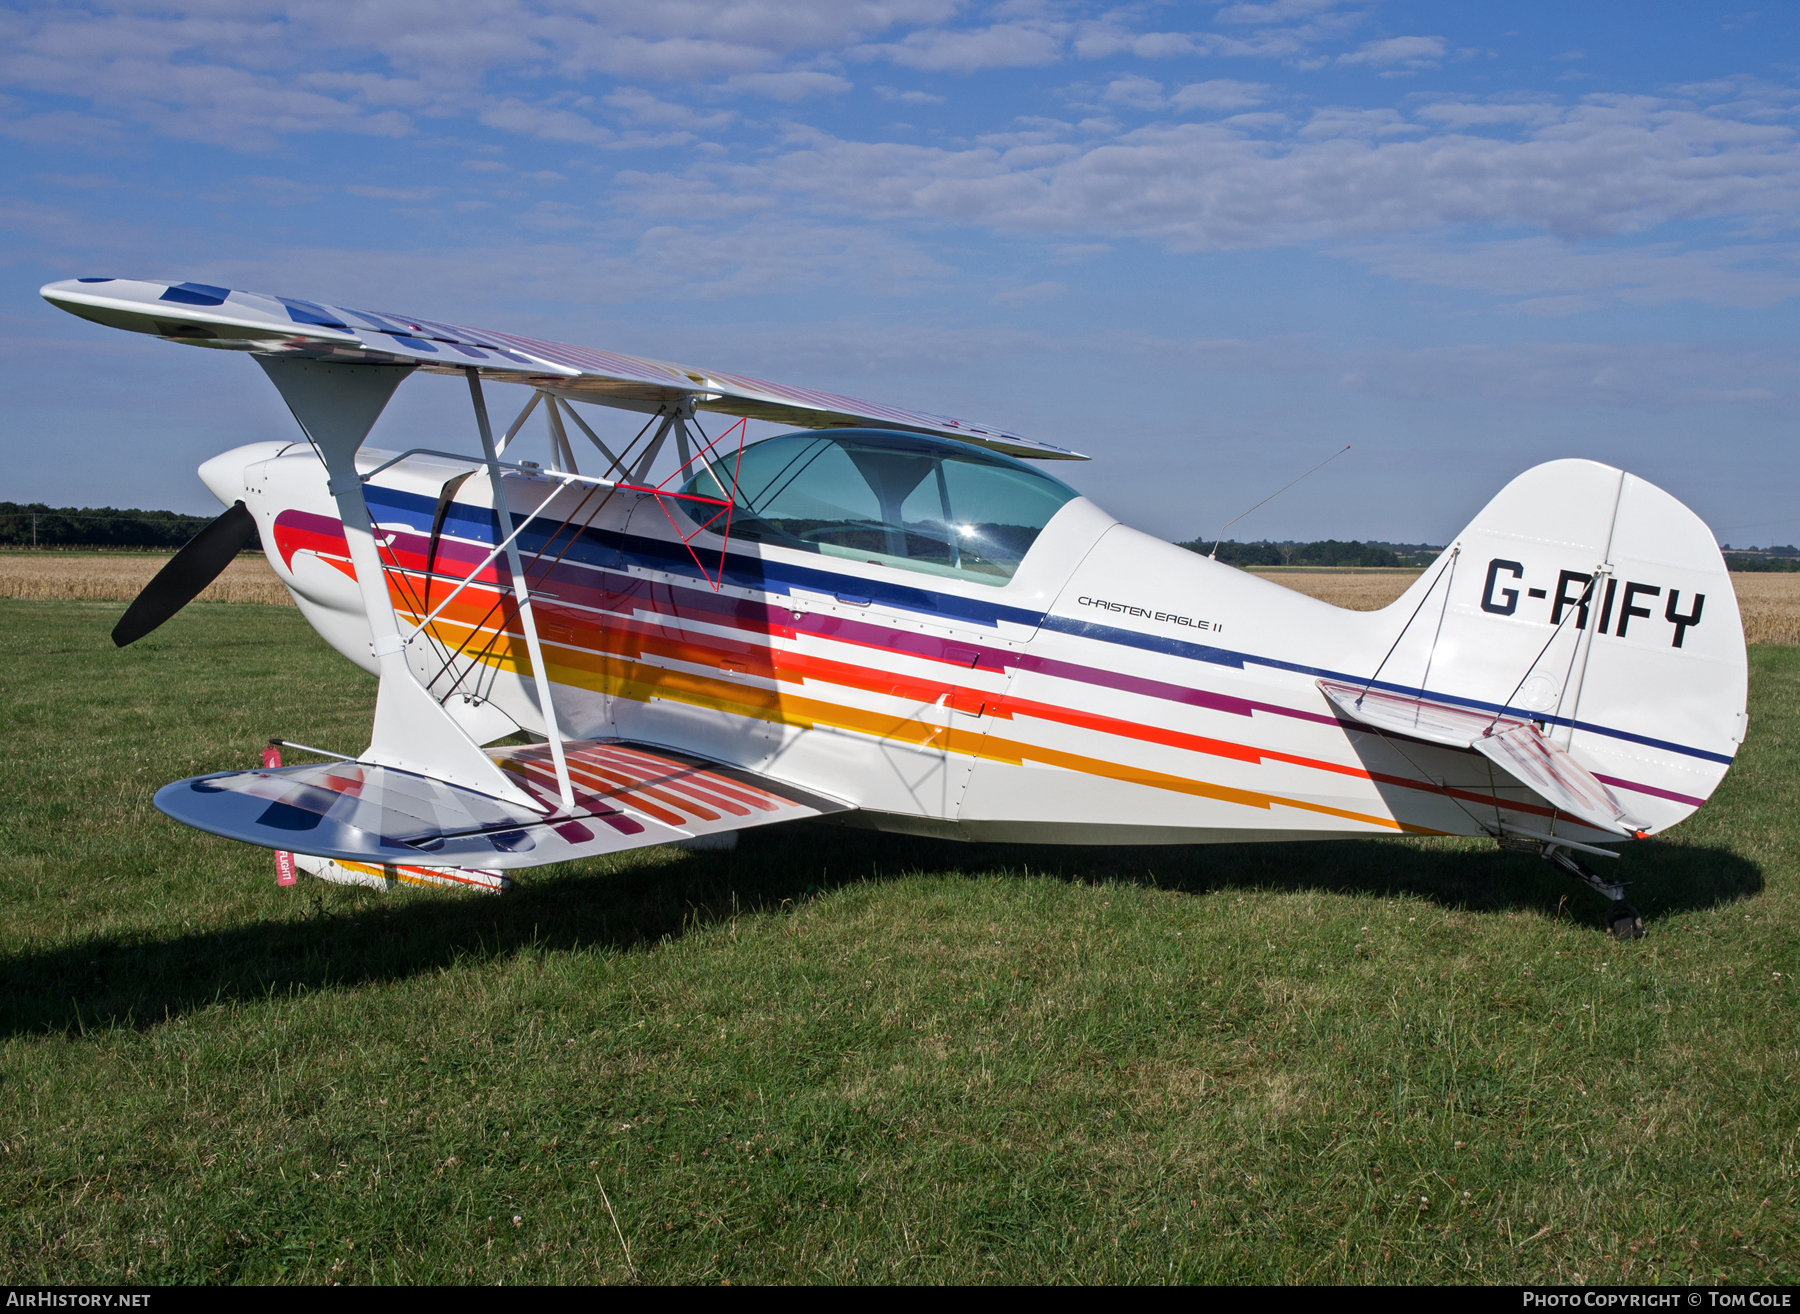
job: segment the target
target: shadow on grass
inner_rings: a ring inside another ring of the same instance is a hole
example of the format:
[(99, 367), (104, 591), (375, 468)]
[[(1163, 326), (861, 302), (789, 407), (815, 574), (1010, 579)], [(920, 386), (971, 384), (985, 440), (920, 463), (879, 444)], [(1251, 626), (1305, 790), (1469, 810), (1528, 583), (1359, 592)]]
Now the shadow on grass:
[[(956, 873), (972, 878), (1032, 875), (1085, 883), (1119, 882), (1193, 894), (1225, 889), (1307, 891), (1358, 896), (1411, 897), (1478, 912), (1559, 909), (1599, 931), (1605, 901), (1540, 860), (1467, 843), (1369, 840), (1289, 844), (1128, 848), (964, 844), (801, 823), (748, 833), (732, 853), (684, 854), (601, 872), (575, 865), (529, 874), (503, 899), (454, 894), (397, 898), (301, 885), (293, 896), (310, 901), (304, 916), (160, 939), (111, 937), (30, 949), (0, 961), (0, 1035), (74, 1033), (93, 1028), (147, 1027), (212, 1004), (254, 1000), (298, 990), (399, 980), (465, 960), (500, 959), (525, 950), (637, 949), (741, 913), (779, 909), (828, 889), (920, 873)], [(1630, 845), (1618, 875), (1636, 884), (1631, 896), (1655, 928), (1653, 920), (1751, 896), (1763, 888), (1759, 867), (1725, 850), (1652, 842)]]

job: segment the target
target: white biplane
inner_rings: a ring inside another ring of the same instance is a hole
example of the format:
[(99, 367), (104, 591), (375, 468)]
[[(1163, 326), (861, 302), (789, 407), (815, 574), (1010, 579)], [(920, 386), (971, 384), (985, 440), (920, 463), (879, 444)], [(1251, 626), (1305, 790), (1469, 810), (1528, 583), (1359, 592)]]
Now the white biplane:
[[(178, 611), (259, 531), (269, 562), (327, 643), (380, 678), (371, 742), (354, 758), (211, 774), (165, 786), (154, 801), (167, 815), (209, 832), (358, 869), (493, 873), (828, 813), (882, 830), (976, 841), (1172, 844), (1410, 835), (1485, 836), (1550, 858), (1611, 899), (1614, 933), (1640, 934), (1641, 918), (1582, 859), (1678, 824), (1719, 784), (1746, 730), (1746, 653), (1734, 593), (1713, 537), (1696, 515), (1644, 479), (1586, 460), (1545, 463), (1510, 482), (1399, 601), (1378, 612), (1343, 611), (1129, 528), (1031, 462), (1085, 457), (1005, 430), (766, 382), (444, 323), (202, 285), (83, 279), (46, 285), (43, 297), (82, 318), (180, 343), (250, 352), (288, 403), (303, 437), (236, 447), (200, 467), (227, 510), (134, 601), (113, 637), (126, 644)], [(395, 389), (415, 372), (464, 375), (483, 456), (434, 449), (374, 450), (364, 442)], [(646, 417), (634, 439), (603, 439), (574, 404), (600, 404)], [(517, 417), (496, 437), (483, 394), (490, 381), (531, 389)], [(513, 445), (534, 410), (547, 422), (550, 461), (521, 460)], [(744, 418), (788, 424), (799, 431), (746, 444)], [(708, 435), (703, 415), (739, 420)]]

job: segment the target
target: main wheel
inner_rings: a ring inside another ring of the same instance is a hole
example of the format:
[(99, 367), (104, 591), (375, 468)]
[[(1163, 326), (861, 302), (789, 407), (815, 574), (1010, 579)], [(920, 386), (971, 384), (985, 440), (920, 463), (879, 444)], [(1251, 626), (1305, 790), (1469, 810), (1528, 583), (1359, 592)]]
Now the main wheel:
[(1607, 927), (1612, 935), (1621, 940), (1634, 940), (1644, 937), (1644, 922), (1640, 913), (1632, 905), (1620, 901), (1612, 904), (1607, 917)]

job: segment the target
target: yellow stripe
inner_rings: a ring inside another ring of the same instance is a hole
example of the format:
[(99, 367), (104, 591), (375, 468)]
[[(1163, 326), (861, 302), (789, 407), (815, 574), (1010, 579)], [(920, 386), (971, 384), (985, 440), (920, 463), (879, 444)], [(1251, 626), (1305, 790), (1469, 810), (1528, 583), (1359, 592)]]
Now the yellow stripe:
[[(823, 726), (860, 732), (877, 738), (1014, 765), (1030, 761), (1123, 782), (1265, 810), (1278, 806), (1329, 816), (1385, 830), (1424, 835), (1440, 835), (1446, 832), (1386, 817), (1183, 777), (890, 714), (872, 712), (779, 691), (647, 664), (604, 653), (554, 648), (546, 649), (552, 681), (640, 703), (659, 698), (741, 717), (805, 729)], [(526, 672), (529, 666), (494, 653), (482, 659), (486, 664)], [(630, 676), (607, 672), (608, 664), (627, 669)]]

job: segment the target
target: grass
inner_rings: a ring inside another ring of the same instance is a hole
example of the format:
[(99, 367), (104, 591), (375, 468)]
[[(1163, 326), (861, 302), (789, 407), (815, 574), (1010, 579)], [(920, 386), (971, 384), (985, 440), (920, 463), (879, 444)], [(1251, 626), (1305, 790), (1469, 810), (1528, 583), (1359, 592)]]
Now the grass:
[(13, 1282), (1137, 1281), (1262, 1282), (1793, 1282), (1800, 1271), (1800, 1107), (1795, 1097), (1800, 901), (1793, 795), (1800, 754), (1800, 649), (1753, 648), (1751, 737), (1717, 797), (1693, 820), (1623, 859), (1650, 935), (1625, 945), (1599, 931), (1602, 903), (1538, 862), (1465, 840), (1103, 850), (955, 845), (817, 826), (751, 832), (729, 855), (657, 850), (529, 874), (507, 897), (275, 885), (269, 855), (174, 826), (148, 805), (166, 779), (250, 762), (269, 733), (352, 750), (367, 731), (373, 683), (322, 647), (291, 608), (196, 604), (132, 650), (111, 649), (114, 605), (0, 601), (4, 741), (0, 819), (0, 1264)]

